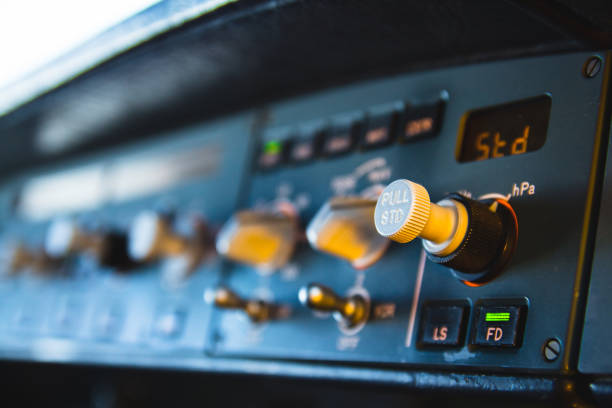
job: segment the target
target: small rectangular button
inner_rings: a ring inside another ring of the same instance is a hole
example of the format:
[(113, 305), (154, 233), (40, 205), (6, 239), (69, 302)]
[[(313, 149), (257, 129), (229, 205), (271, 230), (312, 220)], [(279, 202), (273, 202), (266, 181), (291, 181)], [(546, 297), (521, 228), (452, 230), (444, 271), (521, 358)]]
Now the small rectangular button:
[(397, 114), (393, 112), (369, 117), (367, 127), (362, 137), (361, 147), (365, 148), (373, 148), (385, 146), (393, 142), (396, 138), (396, 132)]
[(402, 129), (400, 133), (401, 142), (409, 142), (418, 139), (436, 135), (440, 129), (444, 104), (440, 102), (436, 104), (413, 107), (409, 105), (405, 111)]
[(326, 156), (335, 156), (347, 153), (354, 150), (357, 133), (360, 128), (359, 124), (355, 123), (349, 126), (340, 126), (330, 131), (322, 137), (322, 154)]
[(527, 309), (525, 302), (519, 301), (513, 303), (508, 301), (487, 300), (478, 302), (475, 308), (470, 345), (481, 347), (506, 348), (517, 348), (521, 346), (526, 313)]
[(124, 319), (124, 310), (117, 304), (111, 304), (100, 310), (95, 317), (94, 325), (95, 324), (94, 330), (99, 338), (108, 339), (118, 336)]
[(54, 329), (63, 334), (73, 334), (77, 330), (81, 323), (85, 306), (82, 299), (74, 298), (70, 298), (62, 299), (59, 303), (59, 308), (57, 313), (53, 322)]
[(186, 313), (184, 310), (176, 308), (169, 308), (158, 313), (154, 323), (153, 332), (156, 337), (166, 339), (171, 339), (179, 337), (184, 328), (186, 317)]
[(422, 309), (418, 341), (418, 346), (422, 348), (429, 347), (458, 347), (462, 345), (464, 341), (466, 323), (469, 312), (469, 307), (467, 302), (429, 302), (425, 303)]
[(259, 168), (263, 170), (271, 169), (276, 167), (283, 162), (283, 142), (276, 140), (271, 140), (263, 143), (260, 149), (257, 163)]
[(286, 149), (289, 162), (296, 164), (304, 163), (313, 160), (319, 154), (319, 139), (315, 136), (310, 138), (296, 138), (291, 140), (286, 143)]

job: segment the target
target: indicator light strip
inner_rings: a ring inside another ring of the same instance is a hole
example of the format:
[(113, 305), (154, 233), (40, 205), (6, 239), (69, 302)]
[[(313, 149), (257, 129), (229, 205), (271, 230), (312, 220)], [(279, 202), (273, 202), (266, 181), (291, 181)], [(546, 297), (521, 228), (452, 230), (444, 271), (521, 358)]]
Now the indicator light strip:
[(509, 321), (510, 319), (510, 313), (508, 312), (496, 312), (498, 313), (492, 312), (488, 312), (485, 317), (485, 321)]

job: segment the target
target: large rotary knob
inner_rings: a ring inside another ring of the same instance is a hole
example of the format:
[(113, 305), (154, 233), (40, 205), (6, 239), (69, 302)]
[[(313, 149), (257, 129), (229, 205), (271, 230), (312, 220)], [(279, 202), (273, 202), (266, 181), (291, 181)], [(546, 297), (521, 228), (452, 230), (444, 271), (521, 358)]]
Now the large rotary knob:
[(451, 268), (458, 278), (468, 283), (483, 283), (491, 279), (503, 269), (509, 261), (515, 247), (518, 236), (518, 228), (516, 214), (506, 200), (496, 199), (478, 201), (457, 193), (450, 194), (436, 204), (430, 201), (429, 194), (423, 186), (408, 180), (400, 179), (389, 184), (379, 196), (374, 214), (375, 227), (379, 234), (400, 243), (406, 243), (420, 237), (430, 260)]

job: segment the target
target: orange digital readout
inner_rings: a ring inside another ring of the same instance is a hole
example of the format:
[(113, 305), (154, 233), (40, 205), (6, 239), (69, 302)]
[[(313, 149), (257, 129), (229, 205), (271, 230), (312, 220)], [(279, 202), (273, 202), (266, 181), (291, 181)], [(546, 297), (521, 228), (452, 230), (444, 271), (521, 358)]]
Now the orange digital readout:
[(518, 155), (537, 150), (543, 146), (546, 140), (551, 106), (551, 98), (548, 94), (537, 97), (505, 104), (470, 111), (463, 117), (457, 148), (457, 161), (462, 162), (470, 162)]

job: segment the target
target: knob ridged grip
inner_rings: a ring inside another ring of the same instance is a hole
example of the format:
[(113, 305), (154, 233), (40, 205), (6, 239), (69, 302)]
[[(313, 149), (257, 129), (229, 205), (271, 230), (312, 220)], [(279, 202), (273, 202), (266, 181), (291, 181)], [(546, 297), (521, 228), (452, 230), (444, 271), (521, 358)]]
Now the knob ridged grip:
[(376, 228), (379, 234), (399, 243), (407, 243), (418, 237), (425, 227), (429, 219), (431, 202), (427, 191), (423, 186), (405, 179), (399, 179), (389, 184), (379, 196), (375, 211), (374, 218)]
[(435, 262), (464, 273), (479, 273), (488, 267), (498, 256), (505, 242), (504, 227), (499, 215), (490, 210), (486, 204), (465, 197), (459, 194), (451, 194), (445, 198), (456, 200), (466, 207), (468, 215), (468, 227), (464, 239), (456, 250), (447, 256), (441, 257), (427, 253), (429, 259)]

